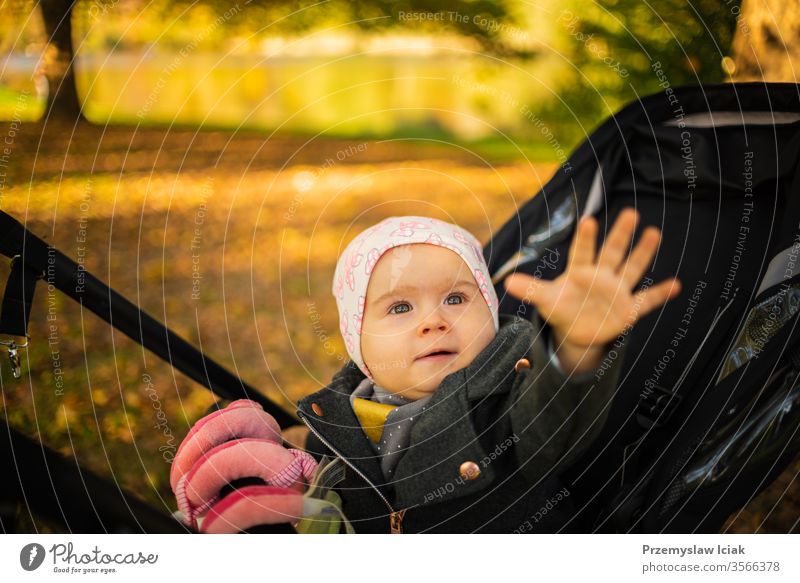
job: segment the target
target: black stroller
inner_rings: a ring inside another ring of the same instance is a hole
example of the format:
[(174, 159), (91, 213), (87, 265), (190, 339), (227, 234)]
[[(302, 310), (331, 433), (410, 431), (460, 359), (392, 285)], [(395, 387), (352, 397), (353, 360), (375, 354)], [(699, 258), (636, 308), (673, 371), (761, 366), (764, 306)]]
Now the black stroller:
[[(728, 515), (766, 487), (800, 451), (800, 345), (795, 316), (800, 307), (800, 86), (777, 84), (734, 84), (669, 90), (631, 104), (603, 124), (576, 151), (537, 196), (521, 208), (484, 249), (499, 293), (504, 277), (516, 270), (551, 279), (561, 272), (578, 216), (592, 214), (609, 227), (622, 207), (634, 206), (641, 212), (642, 226), (653, 224), (662, 228), (664, 242), (649, 275), (654, 282), (678, 274), (683, 284), (683, 294), (633, 327), (620, 384), (600, 439), (561, 477), (570, 489), (575, 508), (560, 530), (575, 532), (717, 532)], [(0, 252), (13, 260), (0, 315), (0, 330), (13, 368), (18, 367), (36, 282), (48, 273), (51, 284), (225, 400), (246, 397), (258, 401), (286, 428), (298, 421), (57, 251), (48, 264), (48, 246), (9, 215), (0, 212)], [(3, 424), (0, 430), (0, 463), (17, 477), (0, 484), (0, 526), (4, 532), (14, 532), (14, 511), (19, 505), (62, 523), (74, 532), (188, 532), (180, 523)], [(525, 306), (500, 292), (502, 312), (530, 315)], [(70, 505), (59, 503), (64, 494), (70, 495)]]
[[(514, 269), (550, 280), (562, 273), (577, 216), (595, 215), (608, 229), (624, 206), (636, 206), (642, 217), (639, 229), (652, 224), (663, 229), (662, 247), (643, 285), (678, 274), (684, 288), (681, 295), (633, 326), (621, 378), (605, 428), (595, 444), (564, 476), (575, 496), (576, 510), (570, 531), (717, 532), (726, 518), (774, 480), (800, 451), (800, 329), (796, 329), (800, 291), (800, 85), (758, 83), (672, 89), (631, 104), (600, 126), (578, 149), (556, 175), (492, 240), (485, 250), (499, 295), (501, 280)], [(526, 314), (526, 307), (506, 293), (501, 311)]]

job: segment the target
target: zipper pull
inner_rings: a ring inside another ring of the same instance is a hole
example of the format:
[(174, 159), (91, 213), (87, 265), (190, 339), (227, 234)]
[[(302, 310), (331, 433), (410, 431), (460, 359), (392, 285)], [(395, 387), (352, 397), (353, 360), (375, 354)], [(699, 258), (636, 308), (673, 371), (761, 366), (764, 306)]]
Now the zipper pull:
[(403, 509), (401, 510), (392, 512), (390, 515), (390, 534), (403, 534), (402, 527), (402, 522), (407, 509)]
[(740, 286), (736, 286), (731, 293), (727, 299), (722, 295), (720, 295), (719, 309), (720, 308), (724, 309), (734, 301), (740, 290)]
[(14, 379), (20, 379), (21, 377), (20, 357), (17, 350), (18, 347), (12, 342), (8, 348), (8, 356), (11, 366), (12, 374)]

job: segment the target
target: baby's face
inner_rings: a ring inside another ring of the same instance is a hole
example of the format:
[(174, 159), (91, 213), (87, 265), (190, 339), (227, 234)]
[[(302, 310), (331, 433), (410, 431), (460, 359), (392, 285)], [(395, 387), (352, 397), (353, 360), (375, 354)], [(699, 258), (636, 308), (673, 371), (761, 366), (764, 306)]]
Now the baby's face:
[[(388, 391), (415, 400), (432, 394), (447, 375), (469, 365), (495, 336), (493, 317), (467, 265), (453, 250), (428, 244), (412, 244), (392, 248), (380, 258), (371, 276), (366, 296), (361, 339), (362, 356), (376, 383)], [(443, 355), (429, 355), (432, 351), (442, 351)]]

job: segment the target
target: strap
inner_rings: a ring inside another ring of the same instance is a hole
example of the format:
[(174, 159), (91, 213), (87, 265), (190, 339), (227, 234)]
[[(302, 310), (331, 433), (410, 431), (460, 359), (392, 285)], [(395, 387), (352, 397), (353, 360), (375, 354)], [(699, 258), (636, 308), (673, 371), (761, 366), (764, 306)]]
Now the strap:
[(221, 365), (101, 281), (73, 260), (26, 229), (22, 224), (7, 213), (0, 209), (0, 254), (10, 257), (21, 254), (28, 265), (47, 275), (47, 282), (67, 296), (114, 327), (196, 382), (210, 389), (219, 396), (229, 400), (245, 398), (258, 402), (283, 428), (298, 424), (296, 416), (290, 413)]
[[(781, 243), (785, 246), (791, 246), (794, 242), (800, 226), (800, 146), (797, 146), (798, 152), (798, 158), (795, 162), (795, 167), (794, 174), (789, 187), (787, 195), (787, 201), (785, 206), (781, 228), (778, 232), (779, 239), (784, 239)], [(800, 133), (793, 141), (800, 142)]]
[(735, 287), (730, 297), (721, 299), (717, 312), (709, 327), (704, 338), (686, 365), (682, 374), (675, 382), (673, 387), (665, 387), (661, 385), (655, 384), (649, 389), (642, 391), (636, 413), (636, 419), (640, 427), (645, 429), (658, 428), (664, 426), (678, 407), (683, 398), (681, 394), (692, 389), (691, 384), (685, 382), (697, 364), (705, 370), (708, 365), (708, 359), (702, 357), (705, 344), (713, 334), (728, 333), (729, 326), (717, 331), (717, 326), (731, 306), (738, 305), (737, 301), (744, 297), (740, 295), (741, 288)]
[(11, 261), (11, 268), (0, 310), (0, 334), (10, 336), (11, 340), (4, 339), (0, 340), (0, 344), (7, 346), (12, 375), (16, 379), (21, 379), (21, 360), (17, 349), (27, 347), (28, 341), (27, 329), (37, 280), (39, 276), (38, 272), (25, 264), (20, 255), (15, 255)]
[(679, 406), (683, 398), (679, 393), (681, 388), (678, 386), (674, 392), (658, 384), (654, 384), (651, 391), (641, 394), (639, 403), (637, 407), (636, 416), (638, 422), (642, 428), (647, 429), (662, 427), (670, 418), (673, 413)]
[(7, 282), (0, 312), (0, 334), (22, 337), (27, 337), (27, 330), (36, 284), (39, 274), (33, 269), (27, 266), (18, 254), (11, 259), (11, 270)]
[(789, 356), (789, 360), (791, 364), (795, 371), (800, 372), (800, 343), (794, 348)]

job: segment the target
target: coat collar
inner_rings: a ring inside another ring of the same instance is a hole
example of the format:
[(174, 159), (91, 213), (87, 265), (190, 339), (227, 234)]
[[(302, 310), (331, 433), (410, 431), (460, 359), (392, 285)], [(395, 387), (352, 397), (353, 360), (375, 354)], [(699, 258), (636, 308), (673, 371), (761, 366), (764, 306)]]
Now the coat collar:
[(330, 385), (298, 402), (298, 412), (321, 437), (360, 471), (390, 500), (394, 498), (398, 507), (414, 506), (470, 494), (481, 489), (495, 478), (492, 466), (482, 467), (480, 477), (469, 482), (459, 478), (460, 466), (466, 460), (478, 462), (486, 457), (472, 421), (471, 412), (487, 397), (508, 393), (516, 378), (515, 365), (519, 359), (531, 353), (538, 326), (517, 316), (501, 315), (498, 334), (470, 365), (447, 376), (429, 400), (426, 413), (412, 426), (411, 439), (412, 446), (400, 461), (391, 484), (387, 484), (380, 468), (380, 459), (373, 450), (349, 403), (349, 396), (365, 376), (352, 362), (348, 362), (334, 377)]

